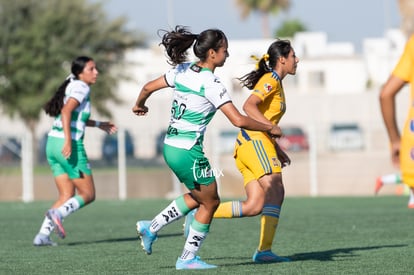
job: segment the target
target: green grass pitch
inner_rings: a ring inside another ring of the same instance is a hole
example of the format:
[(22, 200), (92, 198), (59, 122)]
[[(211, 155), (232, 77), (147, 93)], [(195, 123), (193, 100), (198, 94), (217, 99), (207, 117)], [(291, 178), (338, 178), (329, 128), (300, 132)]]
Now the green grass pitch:
[(283, 208), (274, 247), (274, 252), (292, 259), (290, 263), (255, 264), (251, 261), (251, 257), (258, 243), (259, 229), (259, 217), (236, 219), (218, 219), (214, 220), (209, 234), (200, 251), (203, 260), (219, 266), (217, 270), (199, 271), (175, 271), (175, 262), (182, 250), (184, 242), (182, 234), (182, 219), (162, 229), (159, 233), (159, 239), (153, 244), (153, 255), (145, 255), (139, 244), (135, 229), (135, 222), (140, 219), (150, 219), (170, 201), (164, 200), (151, 200), (103, 201), (99, 199), (92, 204), (65, 219), (66, 239), (60, 240), (53, 236), (59, 245), (55, 247), (33, 247), (32, 241), (40, 226), (43, 214), (51, 202), (18, 203), (14, 202), (0, 202), (0, 274), (183, 274), (280, 274), (414, 274), (414, 210), (406, 209), (407, 197), (380, 196), (375, 197), (319, 198), (286, 198)]

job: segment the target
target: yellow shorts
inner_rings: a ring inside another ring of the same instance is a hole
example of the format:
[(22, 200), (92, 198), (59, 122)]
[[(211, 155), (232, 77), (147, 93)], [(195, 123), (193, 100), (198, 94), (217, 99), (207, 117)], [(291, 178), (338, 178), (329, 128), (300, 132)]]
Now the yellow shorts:
[(409, 120), (405, 127), (401, 138), (400, 157), (400, 167), (402, 175), (402, 181), (407, 185), (414, 188), (414, 119)]
[(245, 186), (249, 181), (256, 180), (267, 174), (277, 173), (281, 173), (281, 165), (278, 159), (276, 151), (274, 145), (271, 140), (266, 138), (264, 139), (257, 139), (248, 141), (241, 144), (236, 147), (235, 152), (235, 157), (236, 165), (243, 177)]

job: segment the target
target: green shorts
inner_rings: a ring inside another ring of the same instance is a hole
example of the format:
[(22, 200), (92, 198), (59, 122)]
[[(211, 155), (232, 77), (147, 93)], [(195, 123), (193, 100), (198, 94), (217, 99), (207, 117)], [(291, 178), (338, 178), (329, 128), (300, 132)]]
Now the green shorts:
[(91, 170), (90, 166), (85, 149), (84, 150), (83, 140), (76, 141), (72, 141), (72, 151), (71, 155), (69, 159), (65, 159), (61, 152), (64, 144), (64, 139), (49, 136), (47, 140), (46, 149), (46, 154), (48, 162), (50, 166), (55, 177), (64, 174), (68, 174), (69, 178), (72, 179), (81, 178), (82, 174), (91, 175)]
[(167, 164), (172, 170), (180, 181), (190, 190), (196, 189), (198, 185), (208, 185), (215, 182), (215, 178), (214, 173), (207, 158), (205, 156), (201, 145), (197, 145), (193, 146), (190, 150), (183, 149), (171, 146), (164, 144), (164, 151), (163, 149), (164, 158)]

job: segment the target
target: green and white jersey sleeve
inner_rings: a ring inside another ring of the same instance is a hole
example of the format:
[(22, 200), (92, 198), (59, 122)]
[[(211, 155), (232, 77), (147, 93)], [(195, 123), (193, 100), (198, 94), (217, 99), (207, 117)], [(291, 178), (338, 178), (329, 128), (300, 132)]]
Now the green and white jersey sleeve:
[(168, 130), (164, 142), (169, 145), (180, 148), (190, 149), (198, 142), (202, 143), (206, 127), (213, 117), (218, 108), (224, 104), (232, 101), (226, 89), (219, 79), (208, 69), (199, 67), (194, 63), (183, 63), (170, 70), (165, 74), (165, 78), (168, 85), (174, 88), (173, 100), (171, 108), (171, 116)]
[[(83, 139), (86, 126), (86, 123), (89, 119), (91, 111), (91, 107), (89, 95), (90, 95), (90, 88), (87, 84), (82, 81), (78, 80), (73, 80), (67, 85), (65, 92), (64, 103), (66, 104), (69, 98), (73, 98), (79, 102), (79, 106), (72, 112), (71, 121), (71, 134), (72, 140), (79, 140)], [(64, 138), (64, 135), (61, 118), (61, 113), (55, 119), (51, 131), (49, 132), (49, 136)]]

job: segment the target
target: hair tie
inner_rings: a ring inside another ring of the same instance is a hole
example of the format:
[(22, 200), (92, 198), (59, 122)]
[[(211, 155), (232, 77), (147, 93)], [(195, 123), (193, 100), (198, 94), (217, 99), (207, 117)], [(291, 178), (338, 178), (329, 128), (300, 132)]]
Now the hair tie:
[(75, 75), (71, 73), (72, 74), (69, 74), (66, 78), (66, 80), (70, 80), (71, 83), (76, 77)]
[(261, 59), (263, 59), (266, 63), (269, 59), (269, 53), (268, 55), (267, 53), (263, 55), (262, 58), (257, 57), (256, 55), (251, 55), (251, 58), (255, 60), (256, 62), (256, 70), (260, 69), (259, 68), (259, 64)]
[(251, 55), (250, 57), (254, 60), (256, 61), (255, 68), (256, 71), (257, 69), (258, 71), (259, 67), (260, 58), (259, 58), (255, 55)]

